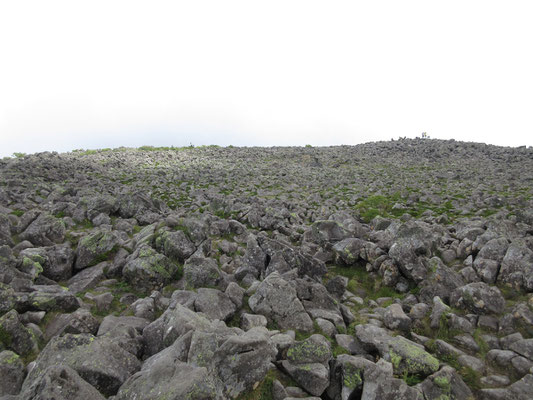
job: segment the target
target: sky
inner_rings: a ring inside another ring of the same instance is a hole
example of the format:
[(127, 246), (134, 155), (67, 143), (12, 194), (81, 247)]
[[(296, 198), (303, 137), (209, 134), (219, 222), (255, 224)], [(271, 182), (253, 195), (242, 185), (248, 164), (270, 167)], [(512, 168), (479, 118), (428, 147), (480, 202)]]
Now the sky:
[(11, 154), (142, 145), (177, 146), (213, 144), (243, 146), (306, 145), (320, 146), (417, 137), (424, 131), (432, 138), (471, 141), (508, 146), (533, 145), (533, 2), (509, 0), (387, 1), (275, 1), (160, 1), (108, 0), (74, 1), (0, 1), (0, 158)]

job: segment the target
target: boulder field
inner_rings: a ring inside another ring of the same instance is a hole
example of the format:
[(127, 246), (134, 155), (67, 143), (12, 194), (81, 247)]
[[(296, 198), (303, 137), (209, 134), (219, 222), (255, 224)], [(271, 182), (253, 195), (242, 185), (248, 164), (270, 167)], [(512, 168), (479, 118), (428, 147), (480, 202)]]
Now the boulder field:
[(153, 400), (290, 399), (357, 400), (523, 400), (533, 398), (533, 149), (427, 139), (403, 140), (349, 146), (246, 148), (209, 146), (178, 148), (142, 147), (41, 153), (0, 159), (0, 400)]

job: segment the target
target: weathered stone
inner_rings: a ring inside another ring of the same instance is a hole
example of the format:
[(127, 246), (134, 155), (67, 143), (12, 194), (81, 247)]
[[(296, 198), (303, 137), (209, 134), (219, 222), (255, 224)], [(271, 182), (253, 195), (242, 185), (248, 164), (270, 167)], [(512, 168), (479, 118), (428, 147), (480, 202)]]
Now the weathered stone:
[(52, 365), (42, 371), (42, 375), (37, 377), (29, 384), (24, 384), (24, 389), (20, 395), (20, 400), (70, 400), (74, 399), (99, 400), (104, 400), (105, 398), (100, 392), (80, 376), (75, 370), (68, 366), (64, 365)]
[(488, 286), (486, 283), (478, 282), (466, 285), (457, 289), (452, 292), (450, 299), (452, 305), (458, 308), (465, 309), (475, 313), (482, 314), (494, 313), (498, 314), (503, 312), (505, 305), (505, 300), (498, 288)]
[(250, 308), (256, 313), (264, 315), (268, 320), (277, 324), (282, 329), (297, 329), (309, 332), (313, 330), (313, 324), (311, 319), (305, 311), (303, 306), (296, 294), (296, 290), (275, 271), (267, 277), (260, 285), (256, 292), (249, 300)]
[(163, 255), (158, 253), (150, 247), (146, 246), (142, 246), (135, 251), (129, 258), (128, 262), (124, 265), (123, 274), (126, 280), (135, 287), (146, 289), (154, 289), (161, 288), (170, 283), (177, 278), (179, 269), (178, 265)]
[(0, 352), (0, 398), (5, 395), (15, 395), (19, 393), (25, 376), (25, 371), (24, 364), (18, 354), (8, 350)]
[(62, 220), (46, 213), (42, 213), (27, 227), (25, 231), (20, 234), (20, 239), (29, 241), (33, 244), (39, 246), (51, 246), (56, 243), (60, 243), (64, 241), (66, 230), (65, 225)]
[(205, 314), (211, 319), (217, 319), (227, 321), (232, 318), (237, 310), (236, 306), (226, 294), (216, 289), (206, 288), (201, 288), (196, 291), (198, 295), (194, 304), (196, 310)]
[(126, 379), (140, 368), (140, 363), (137, 358), (110, 341), (103, 338), (96, 338), (89, 334), (67, 334), (61, 337), (55, 337), (47, 344), (38, 357), (35, 365), (24, 382), (22, 390), (24, 392), (30, 389), (48, 368), (54, 366), (67, 366), (73, 369), (84, 379), (106, 396), (114, 395)]
[(215, 260), (208, 258), (202, 258), (194, 256), (187, 260), (184, 266), (184, 275), (186, 283), (192, 288), (196, 288), (210, 286), (217, 286), (222, 279), (220, 271)]

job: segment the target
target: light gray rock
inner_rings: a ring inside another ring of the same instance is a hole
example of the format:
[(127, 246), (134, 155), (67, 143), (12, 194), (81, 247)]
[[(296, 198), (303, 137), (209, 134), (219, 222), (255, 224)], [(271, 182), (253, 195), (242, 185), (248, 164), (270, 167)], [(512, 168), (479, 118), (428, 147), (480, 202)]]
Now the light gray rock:
[(89, 334), (67, 334), (61, 337), (53, 337), (39, 355), (33, 368), (24, 382), (22, 389), (23, 393), (30, 389), (49, 367), (56, 366), (67, 366), (73, 369), (86, 381), (96, 388), (104, 395), (109, 396), (115, 394), (128, 377), (140, 369), (140, 363), (137, 358), (114, 343), (104, 338), (96, 338)]
[(207, 287), (207, 286), (211, 287), (216, 286), (220, 283), (222, 279), (221, 274), (216, 261), (210, 258), (204, 258), (193, 256), (187, 260), (184, 266), (184, 275), (186, 283), (192, 288)]
[(250, 330), (251, 328), (258, 327), (266, 327), (268, 322), (265, 316), (256, 314), (252, 314), (244, 313), (242, 315), (241, 313), (240, 324), (241, 328), (246, 331)]
[(458, 308), (465, 309), (478, 314), (487, 314), (494, 313), (498, 314), (503, 312), (505, 307), (505, 300), (498, 288), (489, 286), (485, 283), (481, 282), (477, 282), (466, 285), (453, 291), (450, 300), (452, 305)]
[(75, 399), (98, 400), (104, 400), (105, 398), (99, 391), (86, 381), (73, 369), (65, 365), (52, 365), (42, 371), (42, 375), (38, 377), (30, 384), (25, 386), (20, 395), (20, 400), (70, 400)]
[(276, 323), (279, 328), (284, 329), (297, 329), (308, 332), (313, 331), (313, 324), (311, 319), (305, 311), (303, 306), (297, 296), (295, 289), (276, 272), (274, 272), (267, 277), (259, 286), (254, 295), (249, 298), (249, 306), (255, 313), (263, 315), (270, 321)]
[(394, 330), (398, 330), (406, 333), (410, 331), (412, 323), (411, 319), (405, 314), (400, 304), (395, 303), (386, 308), (384, 315), (383, 321), (385, 325), (388, 329)]
[(237, 310), (236, 306), (226, 294), (217, 289), (205, 288), (199, 288), (197, 291), (197, 296), (194, 304), (196, 311), (202, 312), (211, 319), (217, 319), (227, 321), (232, 318)]
[(444, 366), (438, 371), (431, 375), (420, 384), (425, 400), (435, 400), (448, 398), (451, 399), (473, 399), (473, 394), (469, 387), (465, 384), (459, 374), (452, 368), (448, 366)]

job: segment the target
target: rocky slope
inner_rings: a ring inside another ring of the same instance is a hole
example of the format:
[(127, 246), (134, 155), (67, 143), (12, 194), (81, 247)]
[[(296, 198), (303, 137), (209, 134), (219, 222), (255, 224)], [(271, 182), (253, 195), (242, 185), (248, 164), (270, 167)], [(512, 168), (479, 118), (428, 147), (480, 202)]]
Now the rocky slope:
[(0, 399), (119, 399), (382, 399), (531, 399), (533, 390), (533, 150), (437, 140), (404, 140), (351, 146), (320, 148), (151, 148), (46, 153), (0, 160)]

